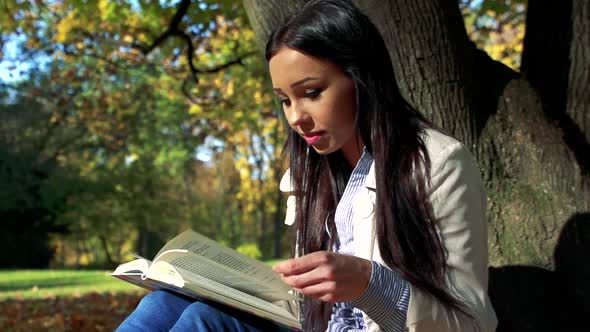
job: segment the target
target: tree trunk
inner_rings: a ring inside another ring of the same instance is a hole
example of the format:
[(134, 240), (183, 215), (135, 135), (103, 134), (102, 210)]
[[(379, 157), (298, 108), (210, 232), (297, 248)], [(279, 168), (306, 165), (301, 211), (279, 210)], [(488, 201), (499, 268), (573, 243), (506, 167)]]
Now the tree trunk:
[(590, 142), (590, 0), (574, 1), (572, 10), (573, 16), (573, 36), (569, 54), (571, 59), (568, 80), (569, 92), (567, 98), (566, 114), (570, 117), (579, 129), (584, 134), (586, 145), (586, 152), (588, 152), (588, 142)]
[(305, 0), (299, 0), (279, 1), (275, 0), (271, 1), (251, 0), (243, 0), (243, 4), (246, 10), (247, 15), (251, 25), (257, 37), (258, 44), (261, 51), (265, 49), (266, 41), (275, 27), (282, 23), (285, 19), (306, 2)]
[[(152, 222), (154, 218), (151, 214), (149, 207), (145, 207), (145, 209), (139, 212), (137, 219), (139, 221), (138, 230), (137, 247), (140, 254), (146, 257), (154, 257), (160, 249), (165, 243), (163, 239), (163, 235), (158, 232), (153, 230)], [(144, 192), (151, 201), (155, 201), (156, 194), (153, 182), (149, 177), (148, 180), (143, 184)]]
[(522, 74), (539, 93), (543, 106), (544, 113), (549, 120), (555, 122), (563, 130), (563, 138), (568, 147), (575, 156), (583, 174), (587, 177), (590, 172), (590, 148), (589, 144), (590, 104), (590, 8), (588, 0), (569, 0), (557, 2), (530, 1), (527, 13), (527, 31), (524, 42), (524, 50), (522, 58)]
[(401, 91), (408, 101), (435, 123), (450, 131), (469, 146), (476, 143), (475, 118), (470, 111), (469, 84), (464, 83), (471, 81), (468, 70), (464, 70), (469, 49), (466, 32), (458, 6), (450, 6), (444, 1), (419, 0), (375, 1), (354, 0), (355, 4), (369, 16), (381, 33), (388, 47)]
[(573, 146), (582, 165), (582, 171), (587, 180), (590, 175), (590, 0), (578, 0), (573, 3), (572, 14), (572, 40), (569, 53), (570, 63), (568, 82), (569, 91), (567, 95), (566, 112), (566, 117), (567, 123), (571, 129)]
[(108, 241), (104, 235), (100, 235), (99, 238), (100, 242), (106, 257), (107, 263), (109, 266), (110, 267), (115, 265), (115, 263), (113, 259), (112, 260), (112, 256), (108, 247)]

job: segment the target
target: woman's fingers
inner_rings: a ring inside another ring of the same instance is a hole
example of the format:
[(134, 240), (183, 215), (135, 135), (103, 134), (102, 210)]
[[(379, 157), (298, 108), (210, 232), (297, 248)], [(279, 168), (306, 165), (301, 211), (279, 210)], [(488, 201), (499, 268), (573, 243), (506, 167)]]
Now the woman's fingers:
[(337, 285), (337, 281), (330, 281), (311, 285), (298, 290), (300, 292), (307, 296), (313, 297), (325, 302), (335, 302), (339, 301)]
[(283, 275), (283, 281), (292, 287), (299, 289), (327, 281), (331, 281), (335, 280), (336, 276), (333, 267), (329, 265), (320, 265), (315, 268), (311, 270), (304, 273), (298, 274)]
[(279, 263), (273, 266), (273, 270), (278, 273), (285, 275), (292, 275), (301, 274), (312, 270), (321, 265), (330, 264), (333, 259), (332, 253), (327, 252), (323, 251), (319, 251), (301, 257), (288, 260)]
[(366, 288), (370, 278), (372, 267), (371, 262), (362, 258), (323, 251), (324, 252), (317, 252), (298, 258), (289, 260), (278, 264), (273, 267), (274, 271), (282, 274), (282, 278), (285, 283), (308, 296), (314, 297), (326, 302), (343, 301), (349, 301), (358, 298)]

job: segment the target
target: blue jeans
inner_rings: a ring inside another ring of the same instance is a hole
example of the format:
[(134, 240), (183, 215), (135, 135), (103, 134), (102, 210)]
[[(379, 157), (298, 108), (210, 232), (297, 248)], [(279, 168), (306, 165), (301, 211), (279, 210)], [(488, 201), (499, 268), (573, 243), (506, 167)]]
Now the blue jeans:
[(220, 304), (209, 302), (205, 303), (166, 291), (154, 291), (143, 298), (130, 316), (118, 327), (117, 332), (143, 331), (199, 331), (210, 332), (214, 331), (243, 332), (274, 331), (287, 332), (293, 330), (277, 325), (272, 322)]

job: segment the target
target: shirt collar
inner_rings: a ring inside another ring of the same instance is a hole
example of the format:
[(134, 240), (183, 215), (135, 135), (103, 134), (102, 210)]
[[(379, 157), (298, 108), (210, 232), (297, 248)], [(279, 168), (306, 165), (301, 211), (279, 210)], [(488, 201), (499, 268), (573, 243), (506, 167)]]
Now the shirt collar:
[(375, 168), (375, 164), (373, 160), (371, 163), (371, 165), (365, 181), (365, 187), (374, 190), (376, 190)]
[(363, 152), (360, 159), (359, 160), (358, 164), (365, 163), (369, 163), (370, 161), (370, 167), (365, 180), (365, 187), (376, 191), (375, 169), (374, 167), (374, 160), (370, 152), (368, 151), (366, 145), (363, 149)]

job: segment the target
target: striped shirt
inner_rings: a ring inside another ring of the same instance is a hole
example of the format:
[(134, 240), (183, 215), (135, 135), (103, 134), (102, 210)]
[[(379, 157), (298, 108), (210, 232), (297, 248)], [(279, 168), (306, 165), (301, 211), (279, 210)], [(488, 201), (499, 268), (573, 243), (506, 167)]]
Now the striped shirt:
[[(410, 288), (408, 283), (395, 271), (390, 270), (379, 263), (372, 261), (372, 271), (368, 286), (364, 293), (357, 299), (351, 302), (343, 302), (335, 303), (327, 331), (332, 332), (338, 332), (342, 331), (353, 332), (368, 331), (363, 319), (363, 312), (370, 317), (389, 317), (380, 324), (381, 328), (390, 331), (403, 331), (405, 324), (410, 295)], [(335, 220), (338, 236), (336, 243), (336, 251), (341, 254), (354, 255), (353, 220), (353, 203), (356, 197), (363, 190), (368, 173), (373, 161), (372, 155), (365, 149), (351, 175), (341, 199), (336, 208)]]

